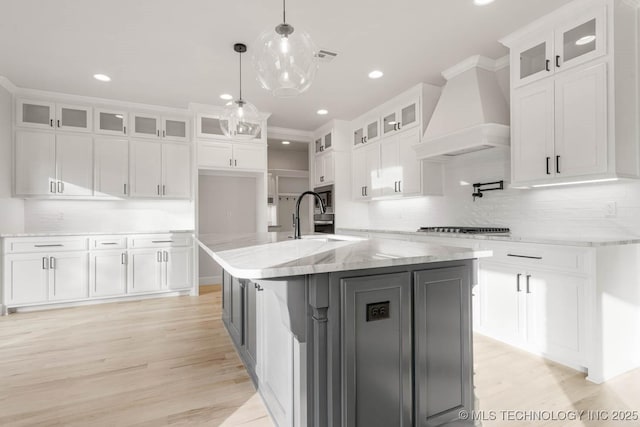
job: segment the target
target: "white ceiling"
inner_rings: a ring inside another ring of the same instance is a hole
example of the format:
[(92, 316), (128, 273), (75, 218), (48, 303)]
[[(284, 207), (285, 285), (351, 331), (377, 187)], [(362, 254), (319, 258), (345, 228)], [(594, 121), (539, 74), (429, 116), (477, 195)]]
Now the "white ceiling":
[[(232, 48), (233, 42), (246, 42), (251, 53), (253, 42), (262, 31), (275, 27), (281, 20), (281, 1), (274, 0), (0, 0), (0, 73), (18, 86), (45, 90), (185, 108), (191, 102), (221, 105), (220, 93), (238, 94), (238, 58)], [(386, 2), (366, 0), (288, 0), (287, 21), (295, 27), (309, 32), (318, 46), (339, 53), (332, 63), (322, 65), (310, 90), (296, 99), (277, 99), (259, 87), (248, 55), (244, 64), (244, 97), (262, 110), (273, 113), (268, 125), (307, 130), (313, 130), (332, 118), (351, 119), (419, 82), (443, 84), (440, 71), (478, 53), (495, 59), (508, 53), (496, 40), (562, 5), (570, 0), (498, 0), (485, 7), (474, 6), (472, 0), (395, 0)], [(96, 72), (112, 76), (112, 83), (101, 83), (91, 78)], [(371, 80), (366, 76), (374, 68), (385, 72), (383, 79)], [(329, 109), (329, 115), (322, 117), (314, 114), (319, 107)]]

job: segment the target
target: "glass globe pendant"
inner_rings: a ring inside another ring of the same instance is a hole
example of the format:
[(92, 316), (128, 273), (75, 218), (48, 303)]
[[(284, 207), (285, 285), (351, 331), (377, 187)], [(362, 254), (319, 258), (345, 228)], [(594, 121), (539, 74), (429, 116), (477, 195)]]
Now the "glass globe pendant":
[(311, 86), (318, 68), (317, 47), (306, 32), (301, 30), (294, 31), (294, 27), (286, 23), (286, 7), (285, 0), (283, 0), (283, 22), (272, 30), (265, 31), (256, 42), (257, 47), (253, 55), (253, 64), (258, 76), (258, 80), (263, 88), (272, 92), (275, 97), (291, 97), (296, 96), (304, 92)]
[(242, 139), (246, 140), (255, 138), (260, 132), (260, 116), (256, 106), (242, 99), (242, 53), (247, 51), (246, 45), (237, 42), (234, 46), (234, 51), (239, 53), (240, 85), (239, 98), (231, 102), (226, 105), (220, 118), (220, 123), (221, 129), (225, 136), (235, 139)]

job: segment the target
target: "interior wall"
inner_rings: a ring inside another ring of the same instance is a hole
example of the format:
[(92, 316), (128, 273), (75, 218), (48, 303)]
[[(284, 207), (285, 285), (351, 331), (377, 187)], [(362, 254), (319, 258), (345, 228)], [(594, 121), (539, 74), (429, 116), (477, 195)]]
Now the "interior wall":
[(441, 197), (425, 197), (397, 200), (370, 202), (369, 207), (369, 229), (414, 231), (421, 226), (502, 226), (511, 228), (513, 234), (521, 236), (543, 236), (585, 238), (616, 238), (640, 235), (640, 181), (633, 180), (607, 183), (565, 186), (525, 190), (510, 189), (485, 193), (484, 197), (473, 202), (471, 184), (478, 182), (489, 182), (502, 179), (508, 180), (510, 175), (509, 152), (495, 149), (459, 157), (445, 167), (445, 195)]
[(22, 199), (12, 198), (13, 154), (12, 134), (13, 110), (12, 94), (0, 85), (0, 219), (0, 233), (20, 233), (24, 232), (24, 202)]
[[(216, 233), (253, 233), (257, 232), (256, 177), (221, 176), (205, 175), (199, 175), (199, 182), (198, 207), (199, 219), (198, 230), (200, 235)], [(199, 272), (201, 284), (211, 284), (206, 282), (219, 282), (222, 270), (214, 260), (200, 249), (199, 254)]]
[(309, 170), (309, 163), (307, 151), (280, 150), (269, 147), (268, 150), (268, 169), (302, 170)]

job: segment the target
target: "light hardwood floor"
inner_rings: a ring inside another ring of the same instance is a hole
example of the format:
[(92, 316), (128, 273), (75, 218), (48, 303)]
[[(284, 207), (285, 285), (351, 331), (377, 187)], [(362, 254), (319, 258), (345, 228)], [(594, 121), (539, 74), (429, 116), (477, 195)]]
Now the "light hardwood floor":
[[(201, 297), (165, 298), (17, 314), (0, 317), (0, 426), (186, 426), (272, 426), (270, 419), (239, 359), (221, 322), (221, 292), (218, 286), (201, 288)], [(623, 409), (640, 411), (640, 369), (600, 386), (585, 381), (583, 374), (528, 354), (481, 336), (475, 336), (476, 391), (480, 410), (487, 411), (516, 410), (606, 410)], [(578, 421), (532, 422), (503, 421), (498, 411), (496, 421), (484, 421), (483, 426), (640, 426), (640, 421), (619, 423)]]

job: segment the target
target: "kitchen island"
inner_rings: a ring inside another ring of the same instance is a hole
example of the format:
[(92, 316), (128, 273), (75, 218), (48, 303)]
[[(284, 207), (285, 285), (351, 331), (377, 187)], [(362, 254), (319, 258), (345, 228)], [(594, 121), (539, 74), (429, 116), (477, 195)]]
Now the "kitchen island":
[(200, 246), (223, 268), (223, 321), (248, 371), (278, 426), (349, 427), (436, 426), (457, 420), (460, 410), (473, 410), (471, 310), (471, 287), (474, 282), (474, 259), (490, 256), (491, 252), (420, 243), (314, 234), (298, 240), (289, 239), (289, 233), (259, 233), (242, 235), (204, 235), (199, 237)]

